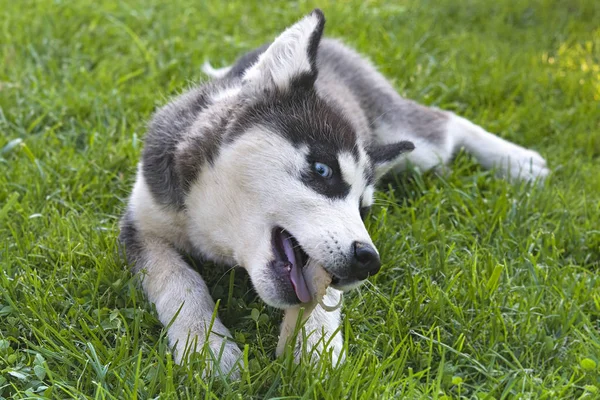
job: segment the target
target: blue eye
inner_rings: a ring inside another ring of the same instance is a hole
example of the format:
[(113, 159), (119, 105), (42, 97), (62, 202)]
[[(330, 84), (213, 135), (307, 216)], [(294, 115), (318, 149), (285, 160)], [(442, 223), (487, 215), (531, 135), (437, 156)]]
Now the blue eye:
[(319, 162), (314, 162), (313, 167), (316, 173), (325, 178), (331, 178), (331, 177), (333, 173), (332, 169), (327, 165)]

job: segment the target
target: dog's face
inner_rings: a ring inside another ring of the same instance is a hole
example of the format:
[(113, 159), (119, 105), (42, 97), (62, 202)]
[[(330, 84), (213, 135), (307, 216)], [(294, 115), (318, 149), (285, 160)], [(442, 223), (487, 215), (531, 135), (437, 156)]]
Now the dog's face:
[(373, 201), (374, 179), (377, 168), (385, 168), (402, 153), (413, 149), (412, 143), (404, 142), (368, 148), (347, 118), (316, 93), (314, 85), (317, 75), (316, 54), (324, 23), (323, 15), (318, 10), (286, 30), (245, 74), (242, 87), (232, 95), (238, 96), (240, 107), (229, 124), (224, 145), (213, 163), (190, 190), (187, 207), (193, 226), (203, 225), (211, 229), (198, 237), (210, 236), (210, 240), (197, 244), (217, 255), (227, 255), (246, 268), (257, 291), (264, 301), (273, 306), (283, 308), (311, 300), (313, 294), (309, 291), (303, 270), (309, 259), (316, 261), (332, 276), (332, 286), (344, 290), (355, 287), (380, 269), (380, 257), (362, 221)]

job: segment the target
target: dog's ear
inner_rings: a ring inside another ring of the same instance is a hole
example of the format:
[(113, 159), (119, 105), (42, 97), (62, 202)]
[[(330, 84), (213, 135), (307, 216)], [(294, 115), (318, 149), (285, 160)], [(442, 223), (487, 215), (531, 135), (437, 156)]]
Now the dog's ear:
[(367, 148), (367, 152), (374, 166), (376, 174), (376, 178), (379, 178), (389, 171), (399, 160), (400, 156), (405, 153), (411, 152), (415, 149), (415, 145), (409, 141), (402, 141), (383, 145), (373, 145)]
[(258, 59), (256, 63), (246, 71), (243, 78), (244, 82), (262, 86), (275, 85), (278, 89), (285, 90), (292, 88), (312, 87), (317, 77), (317, 68), (316, 63), (317, 51), (325, 23), (324, 15), (320, 9), (316, 9), (280, 34), (276, 39)]

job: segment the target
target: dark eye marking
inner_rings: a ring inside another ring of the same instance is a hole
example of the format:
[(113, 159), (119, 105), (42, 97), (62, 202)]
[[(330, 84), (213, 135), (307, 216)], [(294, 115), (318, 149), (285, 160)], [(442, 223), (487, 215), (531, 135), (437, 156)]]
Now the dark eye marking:
[(342, 199), (346, 197), (350, 191), (350, 185), (343, 180), (341, 171), (334, 151), (321, 151), (317, 150), (312, 152), (307, 157), (309, 167), (302, 173), (302, 182), (316, 192), (333, 199)]

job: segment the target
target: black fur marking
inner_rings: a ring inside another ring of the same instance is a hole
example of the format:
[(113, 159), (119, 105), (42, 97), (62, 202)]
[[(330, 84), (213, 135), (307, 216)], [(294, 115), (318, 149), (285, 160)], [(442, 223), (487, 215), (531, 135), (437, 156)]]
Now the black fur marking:
[(225, 80), (232, 78), (241, 78), (244, 74), (246, 70), (256, 63), (261, 54), (265, 52), (272, 43), (267, 43), (258, 48), (251, 51), (245, 54), (236, 61), (232, 67), (224, 77)]
[(200, 135), (192, 136), (185, 140), (185, 145), (180, 148), (176, 156), (176, 171), (178, 175), (181, 186), (182, 193), (186, 195), (191, 185), (197, 178), (200, 173), (202, 168), (207, 164), (213, 165), (214, 161), (218, 154), (222, 139), (222, 135), (225, 130), (228, 120), (226, 116), (222, 116), (219, 121), (217, 121), (208, 129), (203, 130)]
[(357, 136), (352, 126), (340, 112), (318, 96), (314, 90), (306, 91), (284, 91), (274, 90), (265, 92), (253, 102), (248, 102), (239, 112), (235, 121), (229, 128), (226, 141), (231, 142), (244, 133), (249, 127), (257, 125), (265, 125), (281, 135), (295, 145), (307, 145), (311, 147), (320, 147), (337, 153), (341, 151), (346, 151), (353, 154), (357, 152)]
[(317, 25), (309, 38), (307, 49), (307, 55), (311, 68), (310, 72), (301, 73), (293, 78), (290, 83), (292, 89), (308, 90), (312, 90), (318, 75), (317, 62), (317, 54), (324, 28), (325, 22), (325, 18), (322, 11), (317, 8), (312, 11), (311, 16), (314, 15), (317, 17), (318, 21)]
[(318, 23), (315, 29), (311, 35), (307, 49), (309, 61), (311, 65), (311, 69), (316, 73), (317, 69), (317, 53), (318, 49), (323, 33), (326, 20), (323, 13), (320, 9), (317, 8), (312, 11), (311, 15), (316, 15), (318, 19)]
[(312, 90), (317, 77), (317, 72), (316, 72), (305, 73), (301, 73), (293, 77), (290, 82), (290, 87), (294, 90)]
[(358, 158), (357, 135), (350, 123), (343, 117), (341, 113), (318, 96), (314, 90), (286, 91), (272, 90), (264, 92), (262, 97), (255, 102), (247, 104), (240, 112), (235, 121), (228, 130), (226, 141), (231, 142), (248, 130), (249, 127), (260, 125), (269, 128), (274, 132), (281, 135), (297, 147), (305, 145), (309, 148), (308, 160), (311, 168), (313, 163), (318, 161), (330, 166), (338, 177), (327, 182), (317, 175), (319, 179), (314, 176), (312, 169), (303, 173), (303, 182), (315, 190), (330, 198), (343, 198), (349, 193), (349, 186), (341, 177), (341, 171), (336, 157), (342, 152), (348, 152)]
[(359, 209), (360, 215), (362, 220), (364, 221), (367, 217), (371, 209), (371, 206), (361, 206)]
[(291, 83), (294, 88), (305, 88), (309, 89), (313, 88), (318, 75), (317, 62), (317, 54), (320, 42), (323, 34), (325, 22), (326, 22), (323, 12), (319, 8), (312, 10), (311, 16), (315, 15), (318, 20), (317, 26), (315, 28), (310, 37), (307, 49), (307, 55), (311, 68), (310, 73), (303, 73), (293, 79)]
[(127, 263), (131, 266), (134, 273), (138, 272), (142, 264), (143, 254), (144, 250), (138, 230), (131, 215), (131, 211), (127, 210), (123, 216), (120, 223), (119, 244), (120, 255), (126, 257)]
[[(309, 170), (302, 173), (302, 180), (304, 184), (310, 187), (317, 192), (322, 194), (330, 198), (341, 199), (347, 196), (350, 191), (350, 185), (342, 179), (342, 175), (336, 155), (336, 153), (330, 153), (319, 148), (311, 148), (307, 160), (309, 164)], [(323, 177), (314, 170), (314, 162), (319, 162), (328, 165), (332, 170), (332, 176), (328, 178)]]
[(365, 169), (364, 174), (365, 180), (367, 185), (373, 185), (375, 182), (375, 172), (373, 167), (370, 163)]
[(409, 141), (402, 141), (385, 145), (380, 145), (372, 146), (367, 149), (368, 154), (375, 165), (382, 164), (393, 161), (402, 154), (416, 149), (413, 143)]
[[(211, 160), (218, 149), (218, 140), (209, 132), (203, 132), (199, 137), (189, 136), (189, 130), (200, 114), (209, 104), (209, 95), (214, 89), (214, 85), (208, 84), (182, 95), (156, 112), (149, 126), (142, 155), (143, 167), (143, 174), (150, 191), (158, 203), (178, 209), (182, 209), (184, 205), (184, 196), (188, 183), (194, 179), (204, 162)], [(188, 138), (189, 145), (182, 150), (178, 150), (178, 145)], [(223, 128), (218, 123), (216, 128)]]

